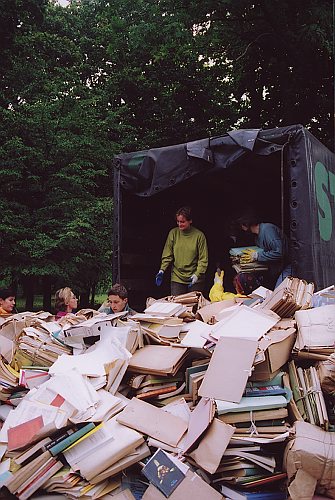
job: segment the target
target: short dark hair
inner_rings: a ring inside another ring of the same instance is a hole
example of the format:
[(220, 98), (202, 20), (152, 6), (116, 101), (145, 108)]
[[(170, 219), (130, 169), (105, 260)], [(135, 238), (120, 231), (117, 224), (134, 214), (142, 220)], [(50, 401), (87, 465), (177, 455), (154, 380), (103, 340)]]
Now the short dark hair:
[(182, 216), (188, 221), (192, 220), (192, 212), (191, 207), (187, 206), (186, 206), (179, 208), (176, 213), (176, 217), (181, 216)]
[(1, 288), (0, 291), (0, 299), (4, 300), (9, 297), (15, 297), (16, 295), (13, 289), (9, 288)]
[(237, 224), (240, 226), (244, 225), (248, 227), (259, 224), (261, 221), (258, 215), (254, 212), (250, 211), (251, 212), (246, 212), (239, 216), (236, 220)]
[(112, 286), (112, 288), (107, 292), (107, 296), (114, 295), (118, 296), (123, 299), (129, 298), (128, 297), (128, 293), (127, 289), (122, 285), (117, 283)]

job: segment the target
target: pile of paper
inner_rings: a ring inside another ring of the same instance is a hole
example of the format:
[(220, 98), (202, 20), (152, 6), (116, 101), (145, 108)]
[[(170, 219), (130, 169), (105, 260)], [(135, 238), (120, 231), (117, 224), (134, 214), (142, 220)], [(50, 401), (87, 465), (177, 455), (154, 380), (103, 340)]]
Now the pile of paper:
[(297, 324), (297, 339), (294, 348), (297, 355), (301, 358), (316, 359), (325, 359), (334, 352), (335, 338), (335, 327), (333, 327), (335, 315), (335, 304), (331, 305), (325, 305), (311, 309), (299, 311), (295, 312), (295, 317)]
[(147, 308), (157, 302), (170, 303), (177, 303), (185, 307), (184, 311), (180, 310), (178, 316), (185, 318), (190, 318), (201, 308), (210, 303), (207, 299), (205, 299), (201, 292), (194, 291), (183, 294), (175, 296), (168, 296), (160, 299), (156, 299), (149, 297), (146, 302)]
[(51, 366), (58, 356), (64, 353), (70, 353), (72, 350), (58, 342), (52, 337), (62, 330), (60, 325), (54, 321), (51, 314), (42, 312), (38, 313), (30, 313), (29, 312), (14, 315), (2, 323), (0, 327), (0, 352), (6, 361), (11, 364), (13, 368), (18, 369), (24, 366), (38, 365), (41, 366)]
[[(228, 301), (206, 304), (186, 318), (173, 315), (181, 311), (179, 303), (169, 300), (155, 302), (152, 309), (126, 320), (116, 315), (106, 316), (87, 311), (72, 315), (58, 324), (42, 313), (37, 317), (28, 313), (3, 322), (0, 329), (0, 399), (7, 402), (0, 405), (0, 417), (3, 423), (0, 433), (0, 482), (5, 496), (14, 493), (17, 498), (27, 499), (40, 489), (65, 495), (70, 498), (160, 499), (216, 499), (225, 498), (279, 500), (287, 498), (287, 475), (295, 474), (293, 492), (299, 491), (299, 485), (307, 476), (292, 470), (291, 455), (283, 453), (298, 422), (324, 432), (323, 438), (326, 443), (335, 426), (335, 386), (333, 365), (334, 342), (333, 331), (334, 316), (333, 303), (308, 308), (312, 301), (303, 298), (311, 288), (301, 280), (291, 278), (279, 291), (281, 303), (272, 300), (277, 292), (265, 291), (257, 303)], [(39, 366), (32, 358), (24, 364), (30, 350), (26, 346), (35, 350), (44, 366)], [(296, 283), (303, 299), (298, 301), (290, 286)], [(34, 341), (49, 347), (35, 349)], [(313, 489), (323, 481), (323, 477), (313, 483)], [(311, 356), (307, 364), (301, 353)], [(320, 352), (328, 361), (319, 360)]]
[(302, 419), (318, 426), (326, 430), (329, 430), (329, 422), (327, 410), (317, 370), (313, 365), (305, 369), (300, 366), (297, 367), (294, 361), (292, 360), (289, 365), (289, 370), (290, 384), (292, 388), (293, 396), (297, 408)]
[(304, 280), (298, 279), (300, 278), (287, 277), (273, 292), (272, 294), (268, 295), (259, 307), (261, 309), (270, 309), (279, 315), (280, 317), (285, 318), (292, 317), (296, 311), (303, 309), (307, 309), (311, 306), (314, 288), (314, 283), (308, 283)]

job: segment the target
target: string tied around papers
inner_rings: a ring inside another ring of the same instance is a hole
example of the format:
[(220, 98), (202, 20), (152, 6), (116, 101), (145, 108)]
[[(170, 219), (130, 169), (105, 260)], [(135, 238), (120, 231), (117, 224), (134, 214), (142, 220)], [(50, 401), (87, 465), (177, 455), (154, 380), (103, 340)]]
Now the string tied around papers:
[(322, 390), (314, 386), (308, 388), (304, 397), (306, 398), (308, 395), (315, 394), (322, 394)]
[(35, 361), (39, 354), (39, 351), (42, 350), (43, 350), (43, 346), (45, 346), (47, 342), (45, 339), (44, 341), (40, 341), (40, 345), (33, 350), (31, 351), (32, 357), (32, 366), (34, 366)]
[(249, 433), (251, 437), (254, 435), (258, 436), (258, 432), (256, 424), (254, 420), (253, 419), (253, 412), (251, 409), (250, 414), (250, 420), (251, 424), (249, 429)]

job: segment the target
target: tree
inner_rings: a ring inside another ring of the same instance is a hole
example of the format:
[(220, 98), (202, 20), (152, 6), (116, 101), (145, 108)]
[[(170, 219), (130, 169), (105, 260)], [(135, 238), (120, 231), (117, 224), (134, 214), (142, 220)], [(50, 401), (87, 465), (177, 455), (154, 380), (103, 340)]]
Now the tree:
[[(45, 12), (45, 18), (39, 29), (25, 29), (15, 41), (12, 60), (12, 69), (7, 74), (7, 109), (2, 109), (4, 143), (0, 152), (6, 181), (2, 187), (2, 208), (9, 215), (3, 222), (4, 255), (3, 276), (11, 275), (13, 280), (24, 282), (26, 289), (27, 305), (32, 306), (32, 291), (37, 279), (43, 277), (50, 285), (69, 284), (84, 292), (110, 271), (111, 261), (111, 215), (112, 211), (111, 186), (109, 182), (111, 146), (108, 129), (109, 114), (102, 96), (88, 85), (82, 70), (84, 56), (74, 42), (76, 34), (65, 10), (51, 4)], [(59, 34), (58, 27), (62, 22), (63, 32)], [(29, 71), (23, 73), (28, 59)]]

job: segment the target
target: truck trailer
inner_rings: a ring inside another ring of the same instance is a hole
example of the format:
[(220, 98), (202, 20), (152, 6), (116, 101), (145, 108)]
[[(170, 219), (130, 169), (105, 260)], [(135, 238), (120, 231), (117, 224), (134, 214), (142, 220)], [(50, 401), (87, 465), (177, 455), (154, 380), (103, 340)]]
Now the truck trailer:
[(169, 279), (165, 279), (159, 290), (155, 285), (155, 275), (160, 267), (161, 254), (168, 232), (175, 224), (175, 212), (180, 206), (190, 205), (193, 212), (193, 225), (206, 234), (209, 251), (209, 264), (207, 272), (207, 289), (212, 285), (217, 257), (224, 248), (226, 235), (231, 221), (237, 213), (251, 207), (259, 213), (263, 222), (271, 222), (282, 228), (291, 241), (292, 275), (315, 283), (315, 289), (319, 290), (335, 283), (335, 155), (305, 128), (301, 124), (271, 129), (244, 129), (229, 131), (223, 135), (170, 146), (120, 154), (114, 157), (113, 283), (121, 282), (128, 288), (130, 304), (139, 310), (143, 309), (147, 297), (162, 297), (170, 294)]

